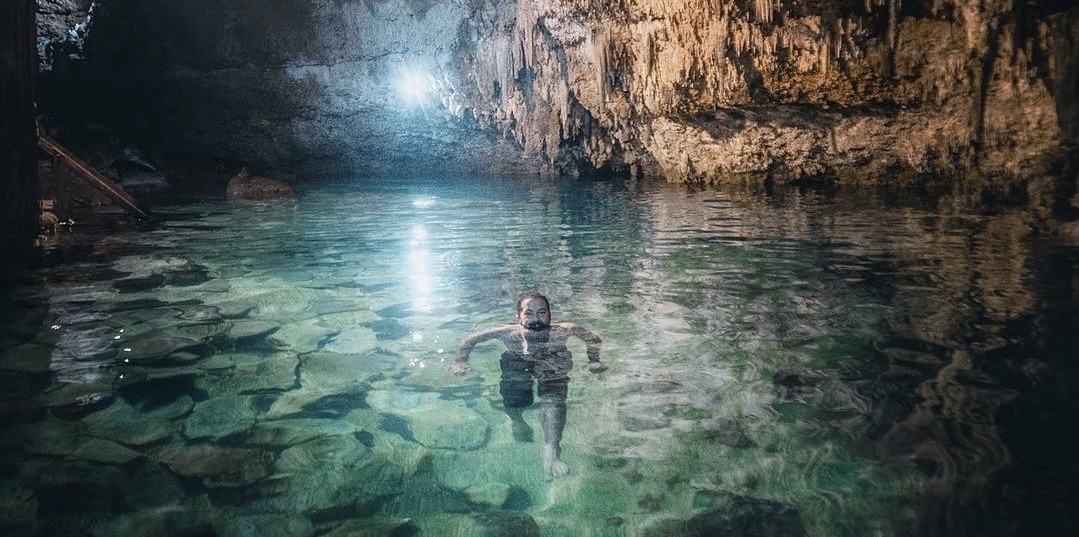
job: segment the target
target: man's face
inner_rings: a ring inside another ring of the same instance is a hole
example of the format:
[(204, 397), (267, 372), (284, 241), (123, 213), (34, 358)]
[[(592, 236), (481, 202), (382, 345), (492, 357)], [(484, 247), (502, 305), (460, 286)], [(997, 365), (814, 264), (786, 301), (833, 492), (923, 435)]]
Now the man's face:
[(520, 325), (529, 330), (536, 331), (545, 330), (550, 327), (551, 318), (549, 308), (547, 304), (544, 300), (537, 298), (529, 298), (523, 302), (517, 316), (517, 320)]

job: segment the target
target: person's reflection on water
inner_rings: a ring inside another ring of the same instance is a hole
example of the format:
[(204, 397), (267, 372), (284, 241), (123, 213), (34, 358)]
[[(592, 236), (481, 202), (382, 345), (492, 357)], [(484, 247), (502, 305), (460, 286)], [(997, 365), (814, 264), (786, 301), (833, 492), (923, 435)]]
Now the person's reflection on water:
[(585, 328), (569, 323), (551, 323), (550, 303), (544, 295), (531, 291), (519, 297), (515, 324), (488, 329), (469, 336), (460, 345), (456, 359), (450, 366), (450, 371), (459, 375), (469, 370), (468, 359), (473, 348), (479, 343), (493, 339), (501, 341), (507, 349), (500, 361), (502, 375), (500, 389), (505, 409), (513, 423), (514, 438), (519, 441), (532, 441), (532, 430), (523, 419), (522, 411), (533, 403), (533, 383), (537, 382), (540, 405), (539, 417), (544, 436), (543, 459), (545, 472), (552, 477), (560, 477), (568, 474), (568, 468), (561, 460), (560, 444), (565, 423), (569, 372), (572, 368), (572, 356), (566, 345), (570, 336), (580, 338), (587, 346), (588, 370), (594, 373), (603, 371), (607, 366), (600, 361), (600, 337)]

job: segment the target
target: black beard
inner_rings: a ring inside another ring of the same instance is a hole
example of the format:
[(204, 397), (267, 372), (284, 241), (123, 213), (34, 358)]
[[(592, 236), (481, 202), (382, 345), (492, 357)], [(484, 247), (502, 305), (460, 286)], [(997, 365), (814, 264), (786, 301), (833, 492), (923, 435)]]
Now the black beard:
[(524, 324), (525, 328), (531, 331), (540, 331), (549, 329), (550, 326), (549, 323), (545, 323), (542, 321), (534, 321)]

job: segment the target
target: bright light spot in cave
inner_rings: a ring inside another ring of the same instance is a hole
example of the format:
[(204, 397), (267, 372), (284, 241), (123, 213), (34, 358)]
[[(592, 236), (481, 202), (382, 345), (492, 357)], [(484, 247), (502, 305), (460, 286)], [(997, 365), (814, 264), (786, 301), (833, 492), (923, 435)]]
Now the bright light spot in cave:
[(405, 101), (412, 103), (422, 104), (425, 100), (430, 87), (430, 77), (426, 72), (416, 69), (405, 69), (398, 75), (397, 87), (398, 91)]

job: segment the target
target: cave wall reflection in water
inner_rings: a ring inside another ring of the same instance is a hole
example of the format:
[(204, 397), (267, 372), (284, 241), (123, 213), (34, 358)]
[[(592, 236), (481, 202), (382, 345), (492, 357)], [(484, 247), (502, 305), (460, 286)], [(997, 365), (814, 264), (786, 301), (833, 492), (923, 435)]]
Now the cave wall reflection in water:
[[(248, 205), (211, 201), (159, 209), (160, 229), (107, 235), (81, 229), (92, 249), (67, 252), (69, 263), (40, 270), (12, 287), (3, 322), (3, 511), (8, 529), (25, 535), (239, 534), (287, 527), (289, 534), (451, 534), (636, 535), (724, 533), (783, 535), (1061, 535), (1074, 533), (1076, 403), (1065, 391), (1075, 385), (1076, 251), (1041, 241), (1032, 211), (1020, 206), (983, 207), (978, 197), (949, 194), (925, 199), (860, 192), (693, 190), (673, 186), (575, 182), (540, 184), (479, 181), (452, 185), (407, 183), (308, 191), (296, 205)], [(576, 348), (563, 456), (572, 474), (552, 481), (543, 477), (539, 444), (516, 441), (501, 406), (497, 346), (481, 346), (473, 353), (474, 376), (454, 377), (444, 372), (458, 342), (475, 329), (511, 321), (515, 295), (532, 288), (550, 295), (556, 320), (579, 322), (603, 336), (608, 372), (593, 376), (583, 369), (584, 348)]]

